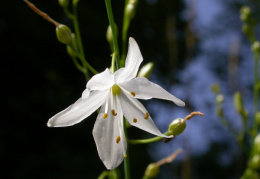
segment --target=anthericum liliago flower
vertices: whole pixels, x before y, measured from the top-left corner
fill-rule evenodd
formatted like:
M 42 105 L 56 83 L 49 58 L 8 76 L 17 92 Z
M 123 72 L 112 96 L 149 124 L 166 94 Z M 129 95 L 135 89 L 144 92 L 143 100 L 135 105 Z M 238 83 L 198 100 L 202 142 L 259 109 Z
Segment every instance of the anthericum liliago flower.
M 80 122 L 94 112 L 101 106 L 101 109 L 96 120 L 93 131 L 94 138 L 100 158 L 103 162 L 107 169 L 114 169 L 121 163 L 126 155 L 127 144 L 124 133 L 123 124 L 123 115 L 130 124 L 157 136 L 167 137 L 160 132 L 154 123 L 146 109 L 136 98 L 142 99 L 161 98 L 159 99 L 169 100 L 180 106 L 185 106 L 184 102 L 169 93 L 161 87 L 151 82 L 147 79 L 143 77 L 136 77 L 140 64 L 143 59 L 136 41 L 130 37 L 128 53 L 126 58 L 125 67 L 118 70 L 112 74 L 108 68 L 103 72 L 94 76 L 89 80 L 81 98 L 64 110 L 54 116 L 49 120 L 47 125 L 50 127 L 61 127 L 70 126 Z

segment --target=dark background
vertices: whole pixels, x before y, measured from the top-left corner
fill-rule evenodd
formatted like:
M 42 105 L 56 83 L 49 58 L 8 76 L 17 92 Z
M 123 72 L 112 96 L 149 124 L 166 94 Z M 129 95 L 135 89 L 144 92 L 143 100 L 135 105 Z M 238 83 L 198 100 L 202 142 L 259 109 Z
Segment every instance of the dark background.
M 0 9 L 0 58 L 2 63 L 0 67 L 1 77 L 2 114 L 0 128 L 0 178 L 97 178 L 105 168 L 98 156 L 95 144 L 92 135 L 92 131 L 97 113 L 93 114 L 81 123 L 71 127 L 61 128 L 48 128 L 46 124 L 48 119 L 77 100 L 85 88 L 86 82 L 84 76 L 74 67 L 70 58 L 67 54 L 65 46 L 57 41 L 54 26 L 33 12 L 23 1 L 11 0 L 1 2 Z M 177 70 L 182 70 L 192 57 L 199 53 L 197 46 L 199 37 L 193 34 L 188 21 L 182 18 L 184 10 L 188 9 L 184 2 L 180 0 L 173 0 L 144 1 L 140 0 L 135 17 L 131 24 L 128 35 L 134 37 L 138 43 L 144 57 L 144 64 L 152 60 L 156 65 L 155 74 L 163 81 L 170 81 L 170 83 L 181 83 L 175 76 Z M 89 63 L 100 72 L 110 65 L 110 49 L 105 37 L 108 24 L 108 20 L 104 1 L 88 1 L 80 0 L 78 9 L 81 31 L 86 57 Z M 241 154 L 228 165 L 224 166 L 214 162 L 214 154 L 219 153 L 216 149 L 225 150 L 225 146 L 218 144 L 212 144 L 211 150 L 203 155 L 189 158 L 191 178 L 227 178 L 240 176 L 246 163 L 245 157 Z M 141 178 L 146 167 L 152 160 L 146 151 L 148 145 L 130 146 L 132 178 Z M 72 23 L 64 14 L 57 1 L 41 1 L 31 0 L 35 5 L 58 22 L 65 24 L 72 28 Z M 122 1 L 112 1 L 115 20 L 119 28 L 122 26 L 122 17 L 124 5 Z M 169 168 L 174 174 L 170 175 L 179 178 L 185 178 L 185 172 L 182 168 L 183 163 L 179 162 Z M 137 138 L 145 133 L 135 129 L 130 129 L 130 137 Z M 232 1 L 231 5 L 239 14 L 239 9 L 243 3 Z M 192 109 L 188 102 L 187 109 Z M 239 162 L 239 167 L 234 163 Z M 122 172 L 123 165 L 119 168 Z

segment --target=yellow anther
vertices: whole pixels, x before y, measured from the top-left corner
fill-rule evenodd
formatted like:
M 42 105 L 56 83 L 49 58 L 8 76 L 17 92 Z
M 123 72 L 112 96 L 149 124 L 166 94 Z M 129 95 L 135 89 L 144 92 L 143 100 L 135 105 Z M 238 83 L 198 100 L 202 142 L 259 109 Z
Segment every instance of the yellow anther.
M 127 154 L 124 154 L 125 159 L 127 156 Z
M 115 85 L 112 86 L 112 92 L 114 96 L 115 94 L 115 96 L 120 94 L 121 90 L 119 86 L 115 84 Z
M 149 114 L 147 113 L 146 112 L 146 116 L 143 118 L 147 120 L 149 118 Z
M 116 141 L 117 145 L 120 141 L 120 136 L 117 136 Z
M 135 97 L 135 92 L 131 92 L 130 94 L 134 97 Z
M 111 112 L 113 116 L 117 116 L 117 114 L 114 109 L 112 110 L 111 111 Z
M 133 122 L 136 123 L 137 121 L 136 117 L 135 119 L 134 117 Z
M 108 114 L 107 116 L 107 112 L 106 114 L 105 112 L 102 118 L 104 119 L 107 118 Z

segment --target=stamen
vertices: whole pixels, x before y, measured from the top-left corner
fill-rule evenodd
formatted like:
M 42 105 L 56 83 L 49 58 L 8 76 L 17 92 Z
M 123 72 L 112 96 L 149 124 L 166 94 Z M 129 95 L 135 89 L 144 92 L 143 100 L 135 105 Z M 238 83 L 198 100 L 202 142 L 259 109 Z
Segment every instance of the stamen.
M 120 136 L 117 136 L 116 141 L 117 145 L 120 141 Z
M 134 97 L 135 97 L 135 92 L 131 92 L 130 94 Z
M 146 112 L 146 116 L 143 118 L 147 120 L 149 118 L 149 114 Z
M 117 114 L 114 109 L 112 110 L 111 111 L 111 112 L 113 116 L 117 116 Z
M 136 117 L 135 119 L 134 117 L 133 122 L 136 123 L 137 121 Z
M 106 119 L 108 115 L 106 114 L 108 113 L 104 113 L 103 117 L 101 118 Z
M 127 156 L 127 154 L 124 154 L 125 159 Z

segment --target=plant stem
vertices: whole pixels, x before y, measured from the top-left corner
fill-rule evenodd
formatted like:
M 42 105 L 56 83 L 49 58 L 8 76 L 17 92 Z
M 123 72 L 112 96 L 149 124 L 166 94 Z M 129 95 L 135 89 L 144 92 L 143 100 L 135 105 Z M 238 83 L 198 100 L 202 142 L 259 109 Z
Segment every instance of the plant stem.
M 125 1 L 124 14 L 123 21 L 122 36 L 122 50 L 120 63 L 120 67 L 123 67 L 125 62 L 126 54 L 127 37 L 128 27 L 129 29 L 130 20 L 126 14 L 126 10 L 128 2 L 128 0 Z
M 130 179 L 130 170 L 129 155 L 129 147 L 126 151 L 126 157 L 124 159 L 124 167 L 125 175 L 125 179 Z M 126 127 L 127 122 L 125 118 L 124 119 L 124 131 L 127 142 L 128 141 L 127 126 Z
M 164 138 L 165 137 L 156 137 L 148 139 L 134 140 L 128 140 L 128 143 L 135 144 L 145 144 L 155 142 Z M 171 132 L 168 131 L 163 134 L 167 136 L 173 135 L 171 133 Z
M 74 0 L 72 3 L 72 5 L 73 15 L 68 17 L 72 18 L 75 32 L 77 47 L 79 50 L 80 56 L 82 56 L 82 58 L 80 58 L 82 62 L 83 68 L 86 70 L 85 75 L 87 80 L 89 80 L 88 67 L 89 66 L 86 60 L 85 61 L 85 56 L 83 47 L 81 37 L 79 26 L 77 14 L 77 5 L 79 1 L 80 0 Z
M 116 27 L 114 21 L 112 9 L 111 2 L 111 0 L 105 0 L 105 2 L 107 10 L 108 17 L 111 28 L 113 39 L 114 53 L 113 51 L 114 55 L 115 53 L 116 65 L 117 70 L 119 67 L 119 61 L 120 59 L 119 54 L 119 50 L 118 46 L 117 37 Z
M 254 138 L 257 134 L 258 130 L 258 125 L 256 119 L 257 121 L 256 117 L 258 109 L 259 97 L 259 89 L 258 85 L 259 81 L 258 77 L 259 73 L 258 75 L 259 59 L 259 51 L 253 51 L 254 53 L 254 120 L 253 124 L 254 128 L 254 132 L 253 136 Z

